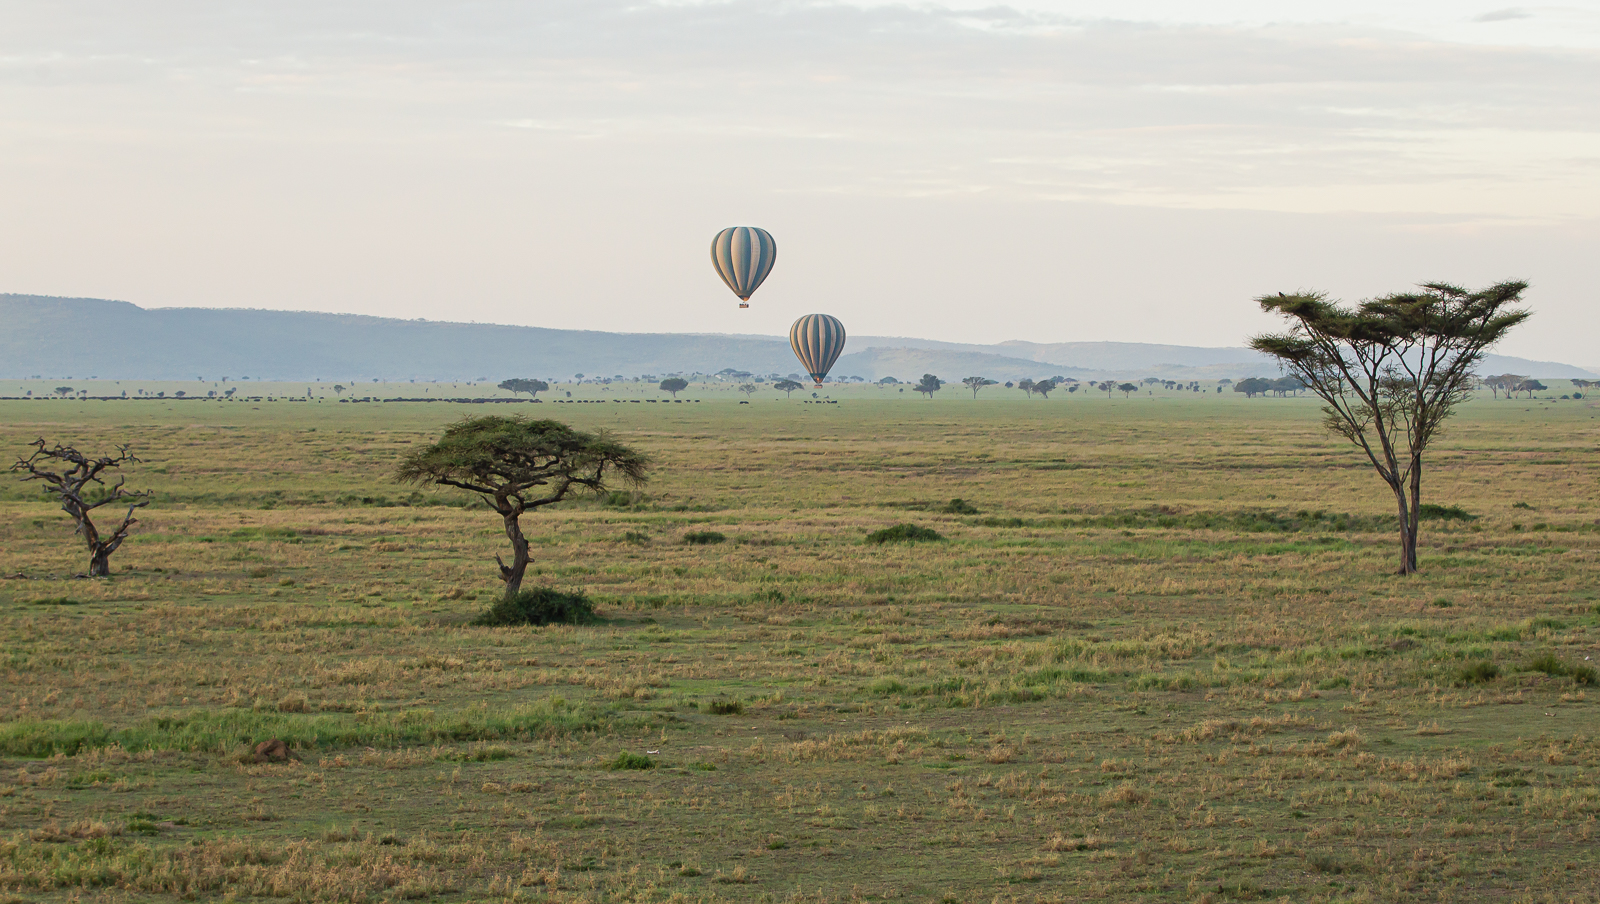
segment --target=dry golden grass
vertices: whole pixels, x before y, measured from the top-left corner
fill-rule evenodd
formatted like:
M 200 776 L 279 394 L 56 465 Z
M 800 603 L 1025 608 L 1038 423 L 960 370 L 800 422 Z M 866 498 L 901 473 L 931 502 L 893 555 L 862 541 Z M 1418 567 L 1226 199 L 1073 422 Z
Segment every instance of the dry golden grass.
M 493 594 L 494 521 L 445 492 L 412 493 L 381 480 L 400 454 L 469 407 L 0 403 L 0 442 L 18 446 L 38 434 L 91 444 L 130 439 L 148 462 L 131 480 L 159 494 L 105 582 L 87 582 L 62 517 L 18 485 L 0 486 L 0 575 L 0 628 L 0 893 L 26 900 L 274 897 L 308 901 L 1129 900 L 1585 899 L 1599 894 L 1595 725 L 1583 669 L 1597 651 L 1595 427 L 1581 404 L 1472 404 L 1432 461 L 1428 495 L 1480 516 L 1473 522 L 1427 522 L 1420 577 L 1396 581 L 1381 485 L 1316 428 L 1314 406 L 1293 401 L 1079 400 L 981 405 L 850 402 L 836 406 L 560 406 L 539 411 L 618 432 L 660 462 L 657 479 L 625 506 L 588 501 L 528 518 L 539 581 L 589 592 L 607 619 L 598 626 L 492 629 L 467 624 Z M 865 533 L 905 520 L 937 528 L 943 543 L 864 546 Z M 266 734 L 290 740 L 298 760 L 257 764 L 248 753 Z M 977 516 L 937 511 L 956 495 L 979 507 Z M 727 534 L 719 546 L 682 542 L 695 529 Z M 609 768 L 625 752 L 655 768 Z

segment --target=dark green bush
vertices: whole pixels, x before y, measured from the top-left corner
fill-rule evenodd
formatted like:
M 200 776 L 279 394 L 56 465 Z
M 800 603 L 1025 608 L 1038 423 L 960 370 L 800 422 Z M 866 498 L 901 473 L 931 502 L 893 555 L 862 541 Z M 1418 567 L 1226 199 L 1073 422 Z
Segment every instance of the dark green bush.
M 967 515 L 978 514 L 980 510 L 960 498 L 954 498 L 941 509 L 942 513 L 950 514 Z
M 1477 520 L 1478 516 L 1472 514 L 1457 506 L 1444 506 L 1426 503 L 1419 506 L 1418 513 L 1420 520 L 1448 520 L 1471 521 Z
M 586 624 L 595 620 L 594 605 L 582 592 L 570 593 L 547 588 L 521 590 L 516 594 L 499 598 L 490 609 L 473 621 L 474 625 L 487 626 L 545 625 L 554 623 L 569 624 Z
M 607 764 L 607 768 L 614 771 L 619 770 L 646 770 L 655 768 L 657 763 L 645 755 L 628 752 L 622 752 L 613 760 Z
M 744 708 L 742 702 L 736 699 L 725 698 L 707 701 L 701 707 L 706 713 L 720 715 L 734 715 L 743 714 Z
M 697 531 L 684 534 L 684 542 L 690 545 L 711 545 L 725 542 L 727 538 L 724 534 L 714 531 Z
M 907 523 L 902 523 L 870 533 L 866 538 L 866 542 L 873 544 L 881 544 L 893 542 L 939 541 L 945 539 L 934 530 Z

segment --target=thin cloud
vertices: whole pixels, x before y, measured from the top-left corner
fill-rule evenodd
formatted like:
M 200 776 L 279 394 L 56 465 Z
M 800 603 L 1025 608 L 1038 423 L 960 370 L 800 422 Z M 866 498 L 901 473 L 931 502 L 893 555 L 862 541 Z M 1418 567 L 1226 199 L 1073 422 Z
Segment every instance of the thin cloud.
M 1534 18 L 1534 13 L 1518 8 L 1507 8 L 1482 14 L 1473 18 L 1472 22 L 1485 23 Z

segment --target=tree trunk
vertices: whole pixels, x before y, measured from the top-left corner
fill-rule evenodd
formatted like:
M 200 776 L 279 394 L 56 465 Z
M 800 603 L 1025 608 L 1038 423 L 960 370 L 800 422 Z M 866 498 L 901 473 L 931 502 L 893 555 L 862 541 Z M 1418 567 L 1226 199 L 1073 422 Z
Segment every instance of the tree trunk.
M 1410 498 L 1409 502 L 1410 514 L 1407 554 L 1410 574 L 1418 573 L 1417 548 L 1420 531 L 1420 499 L 1422 462 L 1420 453 L 1414 452 L 1411 457 L 1410 480 Z
M 501 578 L 505 584 L 505 593 L 508 597 L 517 593 L 520 589 L 529 561 L 528 544 L 520 529 L 519 519 L 521 512 L 515 509 L 503 512 L 506 533 L 512 545 L 513 561 L 510 566 L 505 565 L 497 555 L 497 560 L 500 564 Z
M 1398 573 L 1402 575 L 1416 574 L 1416 518 L 1407 500 L 1404 485 L 1391 484 L 1397 500 L 1400 537 L 1400 565 Z
M 91 561 L 89 571 L 90 577 L 109 577 L 109 560 L 112 550 L 102 545 L 97 544 L 91 548 Z

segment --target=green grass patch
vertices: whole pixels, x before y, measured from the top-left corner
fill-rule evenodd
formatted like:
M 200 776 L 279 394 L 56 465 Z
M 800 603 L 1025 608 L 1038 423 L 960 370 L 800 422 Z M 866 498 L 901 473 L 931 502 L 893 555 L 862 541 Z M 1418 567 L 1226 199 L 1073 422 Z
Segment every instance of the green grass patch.
M 942 535 L 931 529 L 907 523 L 903 523 L 869 533 L 866 538 L 867 543 L 877 545 L 893 542 L 917 542 L 940 541 L 945 539 Z

